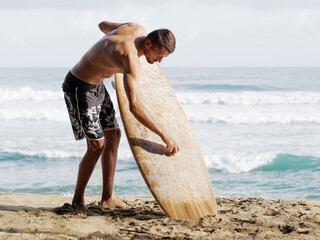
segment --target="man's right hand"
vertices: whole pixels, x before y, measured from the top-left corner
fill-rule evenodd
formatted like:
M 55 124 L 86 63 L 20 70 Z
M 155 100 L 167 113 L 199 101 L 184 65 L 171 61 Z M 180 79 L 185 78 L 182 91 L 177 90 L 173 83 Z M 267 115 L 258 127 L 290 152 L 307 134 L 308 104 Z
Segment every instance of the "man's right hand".
M 173 156 L 174 155 L 180 150 L 177 144 L 170 136 L 166 134 L 162 139 L 166 145 L 166 147 L 169 153 L 169 156 Z

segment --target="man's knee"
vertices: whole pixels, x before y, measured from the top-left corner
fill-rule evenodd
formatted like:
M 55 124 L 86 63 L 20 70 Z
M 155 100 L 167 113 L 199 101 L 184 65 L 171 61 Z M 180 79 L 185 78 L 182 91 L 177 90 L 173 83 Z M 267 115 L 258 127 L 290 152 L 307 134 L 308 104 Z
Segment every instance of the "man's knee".
M 119 141 L 121 137 L 121 132 L 120 128 L 114 128 L 116 129 L 108 130 L 104 132 L 106 141 L 111 141 L 111 142 L 115 141 Z
M 115 130 L 114 128 L 114 138 L 119 139 L 121 138 L 121 132 L 120 128 L 116 128 Z
M 101 152 L 103 150 L 104 144 L 104 139 L 100 139 L 102 140 L 88 140 L 88 150 L 94 152 Z

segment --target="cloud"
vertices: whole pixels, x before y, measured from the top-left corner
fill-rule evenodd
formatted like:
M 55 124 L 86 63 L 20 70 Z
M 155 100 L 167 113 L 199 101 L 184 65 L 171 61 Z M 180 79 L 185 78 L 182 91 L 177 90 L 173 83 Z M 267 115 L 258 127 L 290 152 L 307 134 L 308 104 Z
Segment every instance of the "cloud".
M 8 9 L 16 10 L 27 9 L 33 9 L 37 8 L 44 9 L 69 9 L 73 10 L 78 9 L 87 9 L 85 10 L 94 9 L 119 9 L 127 7 L 133 4 L 137 6 L 151 7 L 154 8 L 169 4 L 171 2 L 168 0 L 157 1 L 137 0 L 133 1 L 127 0 L 119 0 L 115 1 L 109 0 L 90 0 L 92 1 L 85 0 L 27 0 L 29 1 L 23 0 L 0 0 L 0 11 Z
M 266 10 L 300 8 L 320 8 L 320 0 L 182 0 L 178 1 L 166 0 L 157 1 L 143 0 L 119 0 L 115 1 L 107 0 L 90 0 L 92 1 L 84 0 L 0 0 L 0 10 L 10 9 L 15 10 L 40 8 L 59 9 L 114 9 L 125 8 L 133 2 L 135 6 L 146 7 L 153 8 L 153 9 L 165 6 L 168 10 L 174 2 L 179 4 L 182 11 L 185 4 L 191 4 L 195 6 L 203 6 L 208 7 L 221 6 L 234 6 Z
M 32 0 L 24 1 L 26 0 L 1 0 L 0 3 L 0 9 L 3 10 L 10 9 L 14 10 L 31 9 L 37 9 L 35 8 L 44 9 L 98 9 L 102 7 L 109 8 L 115 8 L 117 4 L 114 4 L 114 1 L 108 0 L 94 0 L 90 1 L 84 0 Z
M 211 0 L 199 1 L 193 0 L 194 4 L 206 4 L 214 6 L 214 5 L 233 6 L 248 8 L 263 10 L 278 10 L 283 9 L 304 8 L 310 8 L 308 9 L 320 8 L 320 1 L 318 0 Z
M 318 46 L 320 39 L 320 8 L 314 3 L 315 8 L 306 7 L 314 1 L 303 1 L 291 0 L 293 5 L 286 0 L 276 2 L 272 0 L 264 1 L 254 0 L 230 1 L 206 0 L 198 1 L 194 0 L 174 1 L 164 0 L 160 2 L 137 0 L 133 1 L 125 0 L 119 0 L 115 3 L 108 0 L 76 1 L 54 0 L 33 0 L 27 1 L 9 0 L 0 0 L 0 21 L 4 23 L 0 29 L 0 51 L 2 55 L 0 66 L 69 66 L 76 63 L 80 58 L 102 35 L 97 26 L 99 22 L 105 20 L 117 22 L 126 22 L 131 21 L 144 25 L 148 31 L 164 27 L 169 29 L 175 34 L 177 41 L 177 51 L 162 63 L 166 66 L 293 66 L 319 65 L 320 50 Z

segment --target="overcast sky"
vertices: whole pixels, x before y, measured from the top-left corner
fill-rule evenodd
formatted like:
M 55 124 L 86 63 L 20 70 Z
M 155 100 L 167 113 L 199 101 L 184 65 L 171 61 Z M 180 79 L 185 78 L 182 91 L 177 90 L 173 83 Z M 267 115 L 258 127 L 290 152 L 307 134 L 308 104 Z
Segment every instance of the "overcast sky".
M 0 67 L 72 67 L 89 48 L 94 43 L 103 36 L 98 27 L 98 23 L 104 20 L 119 22 L 126 22 L 131 21 L 144 25 L 148 31 L 164 27 L 169 29 L 176 35 L 177 43 L 176 51 L 161 63 L 164 67 L 231 67 L 288 66 L 320 66 L 320 0 L 187 0 L 163 0 L 159 1 L 145 0 L 90 0 L 0 0 Z

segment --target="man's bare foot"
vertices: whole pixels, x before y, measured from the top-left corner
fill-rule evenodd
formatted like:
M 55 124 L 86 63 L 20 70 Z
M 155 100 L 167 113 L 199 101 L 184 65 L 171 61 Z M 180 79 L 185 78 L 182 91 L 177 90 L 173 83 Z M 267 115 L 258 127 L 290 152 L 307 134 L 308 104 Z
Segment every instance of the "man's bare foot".
M 131 207 L 125 203 L 120 199 L 117 196 L 113 195 L 112 196 L 112 197 L 107 200 L 102 200 L 101 203 L 102 208 L 109 208 L 111 209 L 118 208 L 126 210 L 130 209 Z
M 72 203 L 72 205 L 73 209 L 77 212 L 82 212 L 84 213 L 88 211 L 88 209 L 84 203 Z

